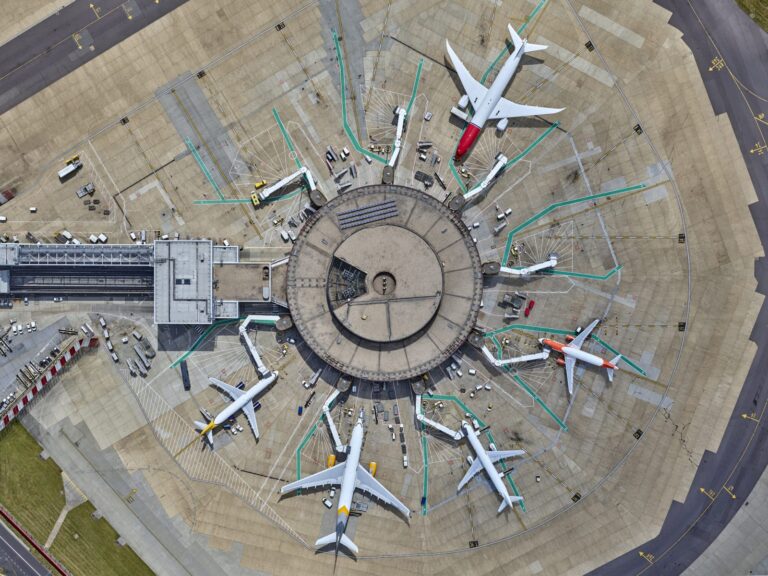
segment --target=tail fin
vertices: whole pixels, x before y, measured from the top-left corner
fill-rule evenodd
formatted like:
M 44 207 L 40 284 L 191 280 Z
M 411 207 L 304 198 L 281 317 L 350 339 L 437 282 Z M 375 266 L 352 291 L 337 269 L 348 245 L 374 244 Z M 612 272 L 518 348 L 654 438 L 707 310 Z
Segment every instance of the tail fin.
M 610 363 L 616 367 L 615 369 L 618 369 L 618 364 L 622 358 L 622 354 L 619 354 L 610 361 Z M 614 373 L 614 369 L 611 368 L 607 368 L 606 371 L 607 369 L 608 378 L 609 382 L 613 382 Z
M 318 539 L 315 543 L 316 548 L 321 548 L 328 545 L 335 544 L 337 541 L 337 534 L 334 532 Z M 355 555 L 358 555 L 358 548 L 351 539 L 344 534 L 342 534 L 339 540 L 339 543 Z
M 194 424 L 195 428 L 198 432 L 202 432 L 207 426 L 207 424 L 199 421 L 195 421 Z M 206 440 L 210 447 L 213 448 L 213 434 L 212 430 L 208 430 L 206 434 Z
M 524 45 L 524 53 L 528 53 L 538 51 L 545 50 L 549 47 L 545 45 L 533 44 L 526 41 L 525 44 L 518 34 L 511 25 L 508 25 L 508 30 L 513 42 L 516 51 L 521 45 Z

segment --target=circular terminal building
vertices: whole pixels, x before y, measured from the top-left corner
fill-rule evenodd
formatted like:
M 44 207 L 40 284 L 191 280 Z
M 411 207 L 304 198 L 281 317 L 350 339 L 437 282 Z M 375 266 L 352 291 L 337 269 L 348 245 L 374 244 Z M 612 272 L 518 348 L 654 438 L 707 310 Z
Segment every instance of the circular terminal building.
M 465 341 L 475 324 L 482 296 L 482 274 L 480 257 L 468 230 L 457 214 L 433 198 L 415 189 L 392 185 L 374 185 L 355 189 L 335 198 L 310 217 L 297 239 L 288 263 L 287 280 L 287 300 L 294 324 L 311 349 L 326 362 L 347 375 L 374 381 L 394 381 L 419 376 L 443 362 Z

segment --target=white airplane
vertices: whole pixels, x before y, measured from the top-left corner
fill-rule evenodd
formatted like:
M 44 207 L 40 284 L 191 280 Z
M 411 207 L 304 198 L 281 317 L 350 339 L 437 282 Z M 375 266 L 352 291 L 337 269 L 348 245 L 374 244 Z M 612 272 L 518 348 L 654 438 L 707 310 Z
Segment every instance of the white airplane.
M 495 489 L 502 498 L 502 502 L 496 513 L 502 512 L 507 506 L 511 508 L 514 503 L 522 501 L 523 497 L 510 495 L 503 481 L 504 474 L 497 471 L 494 464 L 503 459 L 521 456 L 525 454 L 524 450 L 497 451 L 497 450 L 486 451 L 478 438 L 478 434 L 469 423 L 463 421 L 461 427 L 461 435 L 466 437 L 477 457 L 472 461 L 469 469 L 458 485 L 457 491 L 461 490 L 480 470 L 484 470 L 490 479 Z
M 458 75 L 465 93 L 460 102 L 460 107 L 464 108 L 470 101 L 475 112 L 461 137 L 456 151 L 455 160 L 460 160 L 472 146 L 488 120 L 498 120 L 497 129 L 501 131 L 507 128 L 509 118 L 551 114 L 560 112 L 565 108 L 548 108 L 517 104 L 504 98 L 503 94 L 517 69 L 524 54 L 546 49 L 547 46 L 528 43 L 527 40 L 522 40 L 510 24 L 508 29 L 515 48 L 490 87 L 486 88 L 471 75 L 446 40 L 447 52 Z
M 562 359 L 558 358 L 557 363 L 565 367 L 568 391 L 569 395 L 573 395 L 573 372 L 577 360 L 585 362 L 591 365 L 606 368 L 609 381 L 613 382 L 614 371 L 619 369 L 618 364 L 622 357 L 621 353 L 615 357 L 611 361 L 607 361 L 600 357 L 580 349 L 600 321 L 596 318 L 588 327 L 580 332 L 576 337 L 566 336 L 567 343 L 564 344 L 544 337 L 538 340 L 543 347 L 559 352 L 563 355 Z
M 211 448 L 213 448 L 213 430 L 218 426 L 226 422 L 241 409 L 245 415 L 256 439 L 260 438 L 255 413 L 254 402 L 257 396 L 273 384 L 279 375 L 276 371 L 262 379 L 248 390 L 242 390 L 212 377 L 208 379 L 214 386 L 232 398 L 233 402 L 211 420 L 203 411 L 203 415 L 206 419 L 206 423 L 195 421 L 195 427 L 207 441 Z
M 301 488 L 308 489 L 335 486 L 341 486 L 337 510 L 336 531 L 317 540 L 315 544 L 318 548 L 335 543 L 335 551 L 337 556 L 340 544 L 357 556 L 358 548 L 345 533 L 351 507 L 353 493 L 357 489 L 396 509 L 406 517 L 410 518 L 410 510 L 373 477 L 359 462 L 363 438 L 363 410 L 361 410 L 358 420 L 353 429 L 347 451 L 347 456 L 344 462 L 289 484 L 281 488 L 281 494 L 289 493 Z

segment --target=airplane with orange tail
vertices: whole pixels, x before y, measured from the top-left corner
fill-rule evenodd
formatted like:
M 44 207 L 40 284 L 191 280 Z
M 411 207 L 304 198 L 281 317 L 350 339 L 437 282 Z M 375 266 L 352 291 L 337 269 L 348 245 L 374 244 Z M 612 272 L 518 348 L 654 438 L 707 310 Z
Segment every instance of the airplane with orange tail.
M 573 396 L 573 373 L 576 362 L 580 361 L 606 369 L 609 381 L 613 382 L 614 371 L 619 369 L 618 364 L 622 357 L 621 353 L 609 361 L 580 349 L 600 320 L 596 319 L 576 336 L 566 336 L 566 343 L 562 343 L 546 338 L 539 339 L 540 344 L 544 347 L 561 353 L 564 357 L 556 359 L 558 364 L 565 367 L 568 391 L 569 395 Z

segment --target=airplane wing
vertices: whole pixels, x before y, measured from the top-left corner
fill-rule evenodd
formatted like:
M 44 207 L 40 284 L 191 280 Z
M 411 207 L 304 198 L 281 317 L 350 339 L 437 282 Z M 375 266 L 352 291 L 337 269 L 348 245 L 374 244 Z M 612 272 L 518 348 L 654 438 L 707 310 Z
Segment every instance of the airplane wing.
M 283 494 L 291 492 L 301 488 L 309 489 L 329 486 L 340 485 L 342 481 L 344 468 L 344 463 L 340 463 L 330 468 L 321 471 L 302 479 L 293 482 L 286 485 L 281 488 L 280 493 Z
M 230 396 L 234 400 L 238 398 L 245 393 L 241 390 L 210 376 L 209 378 L 210 383 L 223 392 Z
M 568 345 L 569 346 L 574 347 L 580 349 L 584 343 L 590 335 L 599 322 L 599 319 L 595 319 L 592 323 L 580 332 Z
M 574 374 L 573 376 L 574 369 L 576 362 L 576 358 L 569 356 L 565 356 L 565 365 L 567 384 L 569 394 L 572 395 L 573 393 L 573 382 Z
M 506 451 L 488 451 L 487 454 L 491 460 L 494 463 L 507 458 L 510 458 L 524 455 L 526 451 L 522 450 L 510 450 Z
M 472 104 L 475 104 L 485 96 L 487 90 L 479 81 L 475 80 L 453 50 L 446 39 L 446 46 L 449 57 L 459 77 L 461 83 L 465 92 L 468 96 Z
M 475 458 L 472 463 L 469 469 L 465 475 L 459 483 L 456 491 L 460 491 L 472 477 L 476 475 L 479 471 L 483 469 L 479 458 Z
M 248 402 L 243 406 L 242 410 L 248 421 L 249 425 L 252 430 L 254 436 L 257 440 L 259 437 L 259 432 L 255 412 L 254 407 L 252 402 Z
M 358 464 L 356 483 L 356 488 L 371 495 L 382 502 L 393 507 L 399 511 L 406 517 L 410 517 L 410 509 L 405 505 L 392 494 L 366 470 L 362 466 Z
M 492 120 L 506 118 L 524 117 L 553 114 L 560 112 L 565 108 L 551 108 L 523 105 L 515 103 L 502 97 L 488 118 Z

